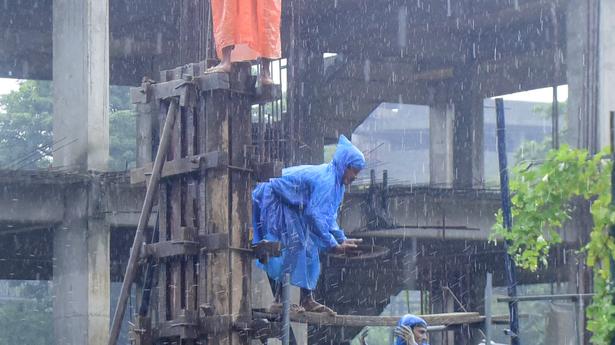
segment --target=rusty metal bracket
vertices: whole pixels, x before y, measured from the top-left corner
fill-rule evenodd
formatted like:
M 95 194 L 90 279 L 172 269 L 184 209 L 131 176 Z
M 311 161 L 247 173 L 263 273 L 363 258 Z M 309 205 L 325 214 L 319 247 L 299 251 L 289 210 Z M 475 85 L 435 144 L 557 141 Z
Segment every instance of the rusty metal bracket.
M 200 252 L 203 254 L 223 250 L 230 250 L 237 251 L 248 254 L 262 262 L 266 262 L 271 257 L 277 257 L 281 255 L 281 242 L 276 242 L 263 240 L 258 243 L 254 244 L 249 248 L 239 248 L 230 246 L 229 242 L 228 233 L 218 233 L 214 234 L 203 235 L 199 236 L 199 240 L 201 247 Z
M 263 240 L 253 245 L 252 244 L 251 249 L 254 257 L 263 263 L 266 263 L 270 257 L 277 257 L 281 256 L 281 243 L 271 241 Z

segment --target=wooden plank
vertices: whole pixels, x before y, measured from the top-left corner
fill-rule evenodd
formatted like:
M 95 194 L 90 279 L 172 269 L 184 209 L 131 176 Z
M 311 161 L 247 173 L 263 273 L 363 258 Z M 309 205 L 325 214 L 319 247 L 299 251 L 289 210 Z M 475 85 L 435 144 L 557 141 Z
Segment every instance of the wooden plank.
M 299 313 L 291 312 L 291 322 L 307 323 L 312 325 L 329 326 L 364 327 L 369 326 L 382 326 L 395 327 L 402 316 L 371 316 L 349 315 L 337 315 L 333 316 L 328 314 L 308 312 Z M 452 313 L 434 314 L 418 315 L 422 318 L 430 325 L 443 325 L 448 326 L 457 325 L 472 324 L 484 322 L 485 317 L 476 312 L 465 312 L 463 313 Z M 262 314 L 264 317 L 267 313 Z
M 168 268 L 166 262 L 159 260 L 158 263 L 159 268 L 158 281 L 158 301 L 157 308 L 158 318 L 157 323 L 166 321 L 168 318 L 168 309 L 167 305 L 168 297 L 168 285 L 167 274 Z M 159 218 L 159 242 L 166 241 L 168 237 L 168 187 L 165 182 L 160 182 L 159 193 L 159 202 L 158 206 Z M 166 115 L 169 105 L 167 102 L 159 102 L 159 114 L 158 119 L 160 124 L 164 124 L 166 119 Z M 159 126 L 160 136 L 163 126 Z
M 210 169 L 205 174 L 205 192 L 207 196 L 205 203 L 206 224 L 208 233 L 228 233 L 229 225 L 229 178 L 228 169 Z M 206 151 L 215 150 L 222 152 L 229 152 L 229 115 L 228 111 L 229 95 L 227 91 L 217 90 L 202 94 L 206 99 L 205 109 L 207 126 L 206 131 Z M 207 262 L 209 286 L 207 300 L 207 304 L 212 308 L 213 316 L 230 314 L 230 305 L 229 254 L 229 250 L 221 250 L 210 254 Z M 232 343 L 231 331 L 228 331 L 209 336 L 212 344 L 228 345 Z
M 158 261 L 159 270 L 158 285 L 158 323 L 162 322 L 167 320 L 167 264 L 162 261 Z M 159 237 L 160 241 L 166 241 L 168 224 L 167 221 L 167 192 L 166 183 L 160 183 L 159 202 Z
M 251 226 L 251 204 L 252 176 L 250 172 L 232 168 L 229 172 L 230 178 L 230 235 L 230 246 L 236 248 L 250 248 L 250 238 L 249 233 Z M 231 165 L 239 167 L 248 167 L 249 161 L 247 149 L 252 143 L 251 97 L 246 95 L 234 94 L 229 105 L 231 109 L 229 123 L 230 149 L 229 158 Z M 230 251 L 230 311 L 237 319 L 246 321 L 251 319 L 251 278 L 252 257 L 243 252 L 237 251 Z M 232 339 L 233 344 L 247 343 L 235 333 Z
M 210 254 L 203 253 L 198 256 L 197 286 L 196 297 L 199 314 L 205 315 L 206 308 L 209 304 L 209 291 L 212 291 L 209 287 L 210 279 L 208 279 L 208 270 L 209 262 L 208 258 Z M 195 123 L 196 121 L 196 154 L 207 152 L 206 141 L 207 128 L 205 114 L 206 98 L 200 92 L 196 104 Z M 198 236 L 205 236 L 207 232 L 206 204 L 208 195 L 206 195 L 206 179 L 200 176 L 197 182 L 196 191 L 197 195 L 196 202 L 196 222 L 198 230 Z M 199 341 L 204 344 L 210 343 L 207 336 L 200 336 Z
M 182 185 L 184 181 L 182 177 L 178 177 L 169 181 L 170 197 L 169 199 L 170 209 L 169 221 L 171 234 L 171 240 L 182 240 L 181 234 L 182 218 L 181 199 Z M 171 259 L 170 267 L 171 287 L 170 303 L 172 320 L 176 318 L 180 315 L 182 307 L 182 288 L 183 286 L 181 278 L 182 264 L 183 259 L 179 258 Z M 184 130 L 184 123 L 185 114 L 184 107 L 180 107 L 179 115 L 180 115 L 173 132 L 171 145 L 169 155 L 171 160 L 182 159 L 182 147 L 181 143 Z
M 192 239 L 198 238 L 195 210 L 195 206 L 197 194 L 197 177 L 188 176 L 185 188 L 184 201 L 184 221 L 187 228 L 185 236 Z M 197 309 L 196 300 L 196 293 L 197 295 L 195 264 L 196 256 L 192 255 L 187 257 L 185 265 L 184 285 L 185 287 L 185 310 L 196 313 Z M 185 146 L 185 154 L 190 157 L 196 153 L 195 142 L 196 144 L 195 110 L 194 106 L 188 106 L 185 108 L 186 114 L 186 120 L 185 127 L 186 127 L 184 144 Z
M 185 297 L 187 310 L 196 311 L 196 295 L 197 291 L 195 277 L 195 256 L 194 255 L 187 257 L 186 266 L 185 283 L 186 289 L 186 295 Z M 196 194 L 196 180 L 190 179 L 186 187 L 186 203 L 185 212 L 186 226 L 189 228 L 187 237 L 198 238 L 197 230 L 195 227 L 195 220 L 194 209 Z

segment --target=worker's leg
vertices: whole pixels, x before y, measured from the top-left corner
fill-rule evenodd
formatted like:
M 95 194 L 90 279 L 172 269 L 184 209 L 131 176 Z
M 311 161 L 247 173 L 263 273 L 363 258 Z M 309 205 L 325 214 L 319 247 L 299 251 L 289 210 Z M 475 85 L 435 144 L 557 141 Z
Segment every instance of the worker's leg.
M 271 75 L 271 70 L 270 66 L 271 64 L 271 60 L 266 58 L 262 58 L 261 61 L 261 66 L 259 78 L 259 83 L 262 85 L 270 85 L 274 84 L 274 82 Z
M 233 49 L 233 46 L 230 46 L 222 48 L 222 57 L 221 62 L 217 65 L 208 69 L 207 69 L 205 73 L 229 73 L 231 70 L 231 53 Z
M 207 70 L 205 73 L 224 72 L 228 73 L 231 69 L 231 53 L 236 42 L 237 16 L 238 0 L 211 0 L 211 7 L 213 23 L 213 31 L 216 50 L 216 53 L 221 62 L 217 65 Z
M 274 303 L 281 303 L 281 284 L 280 282 L 275 280 L 268 276 L 269 283 L 274 297 Z

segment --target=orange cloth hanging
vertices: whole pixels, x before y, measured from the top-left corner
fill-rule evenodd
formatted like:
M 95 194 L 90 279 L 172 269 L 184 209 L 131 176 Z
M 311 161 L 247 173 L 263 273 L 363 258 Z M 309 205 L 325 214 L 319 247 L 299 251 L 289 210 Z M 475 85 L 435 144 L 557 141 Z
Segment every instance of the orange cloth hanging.
M 281 57 L 280 29 L 281 15 L 281 0 L 211 0 L 215 44 L 218 58 L 222 58 L 222 47 L 235 46 L 231 55 L 231 61 L 245 61 L 260 58 L 277 59 Z

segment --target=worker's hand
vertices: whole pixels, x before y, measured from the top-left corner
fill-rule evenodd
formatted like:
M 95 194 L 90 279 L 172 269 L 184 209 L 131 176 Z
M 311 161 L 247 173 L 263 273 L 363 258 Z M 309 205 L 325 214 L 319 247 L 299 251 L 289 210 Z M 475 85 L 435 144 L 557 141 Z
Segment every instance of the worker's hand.
M 346 251 L 351 250 L 358 248 L 357 243 L 356 245 L 354 241 L 345 240 L 342 244 L 337 245 L 333 250 L 336 253 L 340 254 L 344 254 Z
M 359 337 L 359 344 L 362 345 L 368 345 L 366 341 L 367 335 L 368 337 L 368 330 L 367 328 L 362 332 L 361 333 Z
M 406 345 L 418 345 L 415 340 L 413 332 L 411 328 L 407 326 L 402 325 L 395 328 L 394 333 L 394 335 L 399 337 L 405 341 Z
M 349 238 L 345 240 L 344 243 L 349 242 L 347 243 L 351 243 L 357 245 L 361 244 L 363 241 L 363 239 L 355 239 Z

